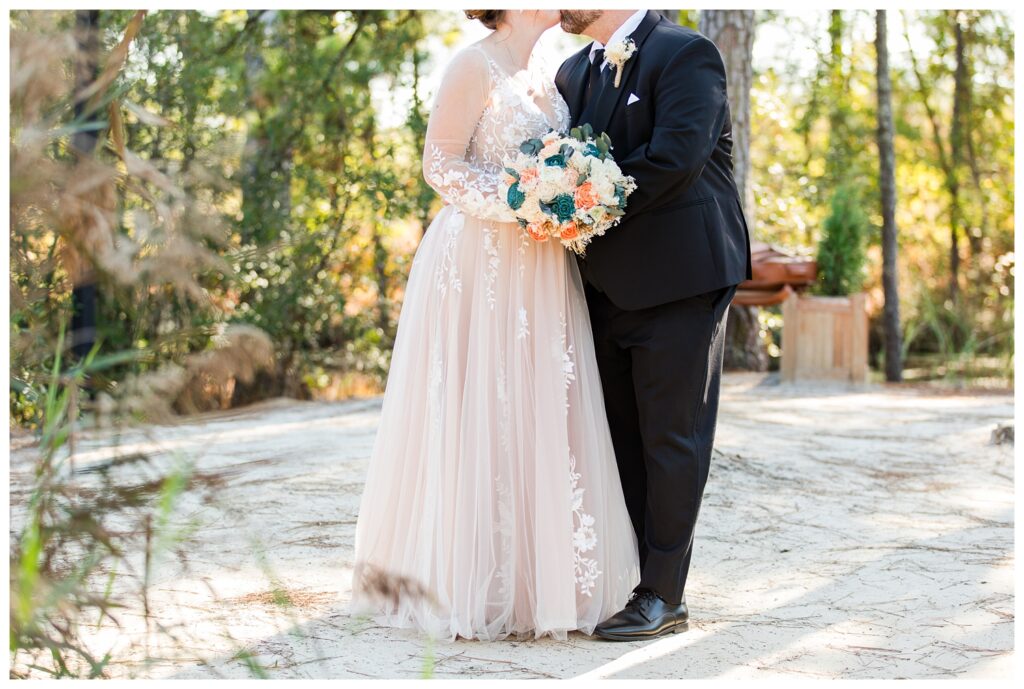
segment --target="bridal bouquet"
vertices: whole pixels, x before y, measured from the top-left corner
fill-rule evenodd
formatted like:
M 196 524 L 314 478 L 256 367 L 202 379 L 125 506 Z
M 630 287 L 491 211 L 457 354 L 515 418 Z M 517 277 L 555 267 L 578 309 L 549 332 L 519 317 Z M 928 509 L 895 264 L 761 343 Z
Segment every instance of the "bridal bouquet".
M 520 225 L 533 240 L 540 242 L 557 237 L 566 248 L 582 255 L 588 242 L 619 222 L 626 206 L 626 198 L 636 187 L 634 178 L 624 175 L 610 154 L 611 141 L 605 132 L 595 138 L 589 123 L 573 129 L 567 137 L 552 129 L 541 138 L 524 141 L 515 157 L 505 159 L 505 199 L 516 214 Z

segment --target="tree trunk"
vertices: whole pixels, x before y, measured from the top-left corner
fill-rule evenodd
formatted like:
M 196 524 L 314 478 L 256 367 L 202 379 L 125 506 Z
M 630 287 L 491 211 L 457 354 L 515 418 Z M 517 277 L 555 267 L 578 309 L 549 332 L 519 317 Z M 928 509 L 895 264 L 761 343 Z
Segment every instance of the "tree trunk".
M 372 240 L 373 262 L 373 270 L 378 292 L 377 304 L 378 314 L 378 325 L 384 344 L 392 344 L 392 327 L 390 292 L 390 279 L 387 269 L 389 254 L 383 241 L 384 224 L 375 220 L 373 224 Z
M 97 276 L 93 265 L 71 243 L 65 243 L 62 257 L 72 285 L 71 303 L 72 313 L 69 340 L 73 354 L 79 358 L 85 357 L 93 347 L 96 338 Z M 76 25 L 75 94 L 74 111 L 76 120 L 85 115 L 84 125 L 96 124 L 103 116 L 97 108 L 86 114 L 88 99 L 81 96 L 98 76 L 100 42 L 99 37 L 99 24 L 100 12 L 96 10 L 80 10 L 75 13 Z M 80 159 L 92 157 L 98 142 L 98 130 L 91 127 L 84 127 L 71 136 L 71 148 Z M 94 392 L 88 381 L 85 387 L 91 396 Z
M 877 10 L 875 35 L 877 86 L 877 142 L 879 153 L 879 181 L 883 222 L 882 233 L 884 307 L 883 318 L 885 337 L 885 372 L 887 380 L 895 382 L 902 380 L 902 337 L 900 319 L 897 265 L 897 229 L 895 219 L 896 195 L 893 112 L 892 107 L 892 89 L 887 42 L 887 18 L 885 10 Z
M 847 30 L 841 10 L 831 10 L 829 28 L 830 50 L 828 64 L 828 128 L 829 134 L 825 165 L 825 178 L 823 188 L 837 189 L 851 182 L 859 183 L 861 175 L 858 171 L 853 169 L 860 143 L 851 130 L 850 114 L 849 81 L 852 70 L 848 65 L 849 59 L 844 51 L 843 40 Z
M 424 105 L 419 95 L 419 89 L 423 79 L 422 70 L 422 65 L 425 55 L 415 46 L 411 50 L 412 74 L 412 106 L 410 114 L 410 124 L 416 143 L 416 151 L 422 153 L 425 146 L 426 117 Z M 432 198 L 434 193 L 419 175 L 419 189 L 418 218 L 420 226 L 420 238 L 424 236 L 431 219 L 430 203 L 427 199 Z M 428 195 L 424 199 L 424 191 Z
M 733 157 L 733 173 L 747 220 L 751 227 L 754 216 L 754 203 L 752 186 L 749 179 L 750 171 L 750 93 L 753 79 L 752 60 L 752 49 L 755 32 L 755 12 L 751 10 L 702 10 L 700 17 L 700 31 L 717 45 L 724 59 L 727 72 L 727 84 L 732 121 Z
M 733 151 L 733 172 L 748 226 L 753 236 L 755 229 L 755 209 L 750 173 L 750 93 L 753 79 L 752 60 L 752 48 L 756 27 L 755 10 L 701 10 L 700 15 L 699 30 L 717 45 L 725 61 L 732 127 Z M 739 369 L 761 371 L 767 370 L 768 358 L 765 344 L 761 338 L 757 307 L 745 307 L 734 305 L 729 310 L 726 329 L 726 347 L 723 366 L 728 369 Z
M 841 116 L 842 109 L 838 100 L 842 98 L 842 10 L 831 10 L 828 30 L 830 43 L 830 50 L 828 68 L 828 82 L 829 94 L 832 99 L 828 114 L 828 125 L 829 139 L 826 157 L 826 181 L 831 183 L 834 188 L 839 186 L 839 180 L 846 171 L 846 166 L 839 162 L 840 142 L 842 138 L 843 120 Z
M 963 124 L 966 111 L 965 103 L 967 72 L 964 31 L 956 10 L 949 13 L 953 27 L 955 42 L 954 94 L 950 132 L 950 163 L 951 173 L 948 177 L 947 183 L 952 200 L 951 211 L 950 295 L 955 304 L 958 298 L 960 259 L 959 237 L 961 233 L 967 233 L 962 210 L 959 203 L 959 172 L 963 163 L 964 143 L 964 129 Z
M 958 180 L 955 167 L 952 162 L 953 152 L 948 155 L 938 122 L 938 115 L 932 106 L 929 96 L 929 88 L 930 82 L 923 73 L 915 55 L 909 33 L 904 21 L 904 35 L 912 69 L 914 73 L 919 94 L 930 124 L 940 166 L 943 171 L 947 191 L 950 195 L 950 204 L 949 208 L 951 245 L 950 250 L 950 266 L 949 289 L 951 300 L 956 304 L 959 300 L 959 233 L 958 229 L 961 217 Z
M 290 216 L 291 145 L 286 136 L 270 134 L 276 129 L 280 129 L 281 123 L 270 121 L 275 117 L 284 117 L 262 113 L 274 110 L 270 107 L 277 95 L 265 92 L 262 83 L 266 69 L 261 49 L 262 34 L 271 31 L 273 26 L 279 20 L 274 11 L 249 10 L 250 19 L 265 24 L 257 33 L 260 38 L 246 48 L 244 77 L 248 107 L 259 116 L 257 123 L 248 129 L 241 170 L 242 210 L 243 215 L 242 234 L 244 240 L 252 240 L 261 245 L 276 239 L 287 224 Z
M 982 185 L 982 178 L 973 143 L 975 129 L 971 125 L 973 113 L 973 70 L 968 56 L 965 49 L 965 71 L 962 85 L 961 94 L 965 133 L 964 140 L 965 150 L 980 213 L 980 221 L 977 234 L 972 229 L 967 233 L 975 266 L 983 251 L 982 239 L 986 235 L 989 222 L 988 215 L 988 205 L 985 192 Z M 967 18 L 967 23 L 964 29 L 965 48 L 969 48 L 973 39 L 973 26 L 971 18 Z

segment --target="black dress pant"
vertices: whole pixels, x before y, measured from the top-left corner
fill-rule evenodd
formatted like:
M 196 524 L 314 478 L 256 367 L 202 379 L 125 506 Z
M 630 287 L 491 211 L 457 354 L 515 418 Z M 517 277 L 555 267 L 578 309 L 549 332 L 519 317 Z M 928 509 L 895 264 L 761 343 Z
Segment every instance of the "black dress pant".
M 615 306 L 604 293 L 585 283 L 605 404 L 626 503 L 638 541 L 641 576 L 639 587 L 651 588 L 671 604 L 678 604 L 683 595 L 691 558 L 694 531 L 708 474 L 716 425 L 727 309 L 736 289 L 736 285 L 641 310 L 624 310 Z

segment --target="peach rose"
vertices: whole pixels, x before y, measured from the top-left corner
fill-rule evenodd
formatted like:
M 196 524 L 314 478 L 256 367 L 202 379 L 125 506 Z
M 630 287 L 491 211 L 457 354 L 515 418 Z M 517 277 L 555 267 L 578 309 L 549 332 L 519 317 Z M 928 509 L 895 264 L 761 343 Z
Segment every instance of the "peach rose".
M 520 184 L 523 185 L 537 178 L 538 174 L 536 168 L 531 168 L 524 169 L 520 173 Z
M 543 242 L 548 240 L 548 236 L 540 223 L 528 223 L 525 229 L 528 235 L 537 242 Z
M 546 158 L 557 153 L 560 150 L 561 146 L 557 141 L 553 141 L 546 144 L 541 150 L 539 154 L 540 158 Z
M 587 210 L 597 205 L 598 199 L 591 183 L 588 181 L 576 189 L 574 197 L 576 207 L 583 210 Z
M 561 230 L 560 237 L 561 239 L 568 240 L 576 239 L 579 235 L 578 229 L 575 221 L 571 221 Z

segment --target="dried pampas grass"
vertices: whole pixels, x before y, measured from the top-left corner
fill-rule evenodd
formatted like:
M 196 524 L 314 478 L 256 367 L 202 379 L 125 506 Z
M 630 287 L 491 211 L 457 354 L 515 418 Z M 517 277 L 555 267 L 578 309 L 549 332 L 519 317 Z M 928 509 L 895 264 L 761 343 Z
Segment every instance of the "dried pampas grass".
M 12 15 L 10 100 L 11 104 L 11 219 L 12 367 L 27 386 L 45 378 L 45 362 L 52 356 L 59 322 L 70 314 L 68 295 L 73 287 L 96 283 L 116 299 L 145 304 L 159 299 L 212 312 L 216 311 L 203 282 L 207 275 L 232 273 L 231 264 L 217 253 L 229 240 L 228 226 L 203 190 L 216 186 L 201 163 L 182 169 L 177 162 L 148 159 L 129 147 L 122 112 L 128 109 L 150 127 L 174 127 L 169 120 L 138 105 L 119 102 L 117 83 L 136 35 L 144 31 L 144 12 L 135 12 L 123 29 L 120 41 L 106 55 L 92 56 L 102 66 L 94 79 L 79 49 L 90 41 L 66 28 L 67 12 L 17 12 Z M 152 369 L 115 384 L 102 399 L 96 399 L 98 420 L 109 420 L 113 415 L 166 421 L 175 411 L 193 411 L 221 407 L 230 398 L 235 380 L 251 381 L 255 371 L 272 363 L 273 347 L 265 335 L 252 326 L 224 326 L 206 350 L 188 355 L 192 342 L 173 350 L 158 349 L 165 344 L 150 342 L 134 353 Z M 77 149 L 75 139 L 92 133 L 98 137 L 96 150 Z M 172 331 L 181 328 L 183 319 L 164 319 Z M 159 357 L 176 362 L 153 368 Z M 75 117 L 76 106 L 93 115 Z
M 230 273 L 230 265 L 213 249 L 226 243 L 229 233 L 217 210 L 189 195 L 193 175 L 174 169 L 173 163 L 147 160 L 127 147 L 121 111 L 127 107 L 112 97 L 112 88 L 127 58 L 132 39 L 142 29 L 143 11 L 132 16 L 118 45 L 107 55 L 100 75 L 81 92 L 75 92 L 74 69 L 80 68 L 74 31 L 60 28 L 60 12 L 19 12 L 12 16 L 10 101 L 11 105 L 10 182 L 12 305 L 28 312 L 40 297 L 37 285 L 48 284 L 63 290 L 104 277 L 123 287 L 141 294 L 161 286 L 194 303 L 209 306 L 209 298 L 199 280 L 211 271 Z M 13 361 L 31 363 L 47 348 L 33 338 L 14 338 Z M 84 104 L 87 112 L 107 111 L 103 130 L 74 118 L 73 107 Z M 75 135 L 94 130 L 99 139 L 96 151 L 81 152 L 73 144 Z M 171 126 L 167 120 L 155 114 L 149 120 L 150 126 Z M 52 259 L 59 256 L 61 270 L 54 276 Z M 143 109 L 132 104 L 133 113 Z
M 131 376 L 118 386 L 113 394 L 100 393 L 96 407 L 98 425 L 108 426 L 116 419 L 122 421 L 128 419 L 167 423 L 175 420 L 178 413 L 193 413 L 229 407 L 235 381 L 251 382 L 258 371 L 272 368 L 274 361 L 274 346 L 267 334 L 258 328 L 243 324 L 231 324 L 223 327 L 220 333 L 212 338 L 212 348 L 186 356 L 182 364 L 166 363 L 151 371 Z

